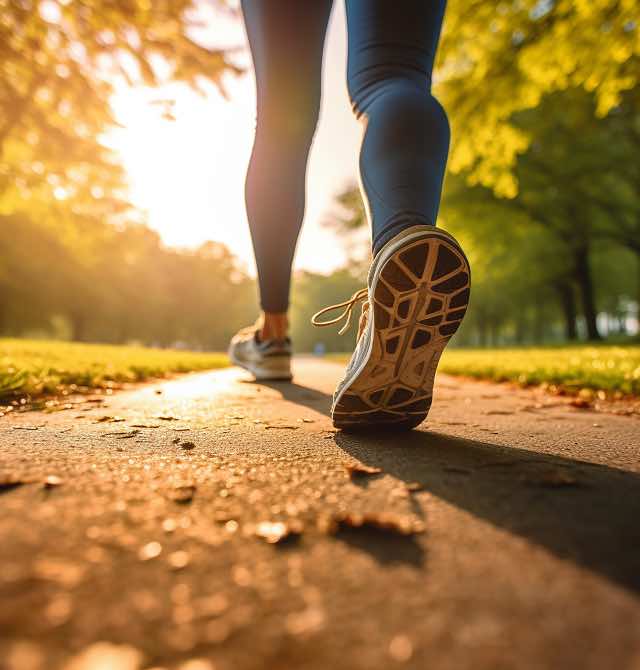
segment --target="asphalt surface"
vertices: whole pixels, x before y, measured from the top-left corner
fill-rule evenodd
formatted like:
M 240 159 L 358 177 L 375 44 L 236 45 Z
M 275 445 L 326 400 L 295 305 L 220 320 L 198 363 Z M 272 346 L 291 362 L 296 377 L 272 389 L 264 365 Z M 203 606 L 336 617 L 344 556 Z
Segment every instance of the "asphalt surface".
M 136 670 L 378 669 L 640 669 L 640 419 L 572 407 L 566 400 L 507 386 L 439 377 L 430 418 L 419 430 L 399 435 L 349 435 L 333 431 L 327 413 L 340 365 L 300 360 L 295 383 L 256 384 L 236 369 L 187 376 L 118 393 L 77 398 L 40 412 L 11 412 L 0 419 L 0 669 L 18 670 Z

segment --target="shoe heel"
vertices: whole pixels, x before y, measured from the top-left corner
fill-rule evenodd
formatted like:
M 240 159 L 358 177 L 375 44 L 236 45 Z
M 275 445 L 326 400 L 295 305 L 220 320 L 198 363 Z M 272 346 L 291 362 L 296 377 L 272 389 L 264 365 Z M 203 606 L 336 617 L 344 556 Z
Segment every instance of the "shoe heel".
M 272 356 L 264 360 L 259 364 L 253 364 L 250 370 L 258 381 L 277 380 L 288 380 L 292 379 L 291 362 L 290 356 Z

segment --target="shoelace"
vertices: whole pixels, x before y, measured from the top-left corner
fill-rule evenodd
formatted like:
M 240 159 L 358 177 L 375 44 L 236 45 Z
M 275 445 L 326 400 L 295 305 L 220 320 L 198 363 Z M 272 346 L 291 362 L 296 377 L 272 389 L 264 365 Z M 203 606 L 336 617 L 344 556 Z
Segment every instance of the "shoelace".
M 342 334 L 347 331 L 351 323 L 352 313 L 355 306 L 358 302 L 368 299 L 368 288 L 365 287 L 354 293 L 352 297 L 344 302 L 325 307 L 314 314 L 311 319 L 311 323 L 317 327 L 326 327 L 338 323 L 344 319 L 347 320 L 337 333 Z M 322 315 L 344 307 L 344 311 L 335 318 L 325 321 L 318 320 Z M 366 314 L 368 310 L 368 302 L 365 302 L 362 307 L 362 318 L 366 318 Z M 359 328 L 362 330 L 362 320 Z

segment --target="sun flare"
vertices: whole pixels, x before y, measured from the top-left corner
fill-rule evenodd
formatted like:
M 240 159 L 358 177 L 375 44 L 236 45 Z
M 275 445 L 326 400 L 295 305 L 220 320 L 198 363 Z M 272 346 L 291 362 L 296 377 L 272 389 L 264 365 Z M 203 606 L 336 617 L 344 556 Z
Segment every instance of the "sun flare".
M 254 273 L 254 262 L 244 203 L 244 181 L 255 129 L 255 90 L 250 68 L 247 75 L 227 81 L 228 100 L 211 86 L 204 97 L 181 84 L 160 90 L 119 88 L 111 103 L 122 127 L 110 133 L 107 141 L 119 154 L 128 175 L 131 199 L 146 215 L 149 225 L 159 232 L 165 244 L 181 247 L 196 246 L 207 240 L 222 241 Z M 321 118 L 311 155 L 307 178 L 307 203 L 305 221 L 297 252 L 295 267 L 327 272 L 347 262 L 346 252 L 332 231 L 322 225 L 330 215 L 334 197 L 344 185 L 356 179 L 359 129 L 350 112 L 344 81 L 346 38 L 342 8 L 336 8 L 329 31 L 326 49 Z

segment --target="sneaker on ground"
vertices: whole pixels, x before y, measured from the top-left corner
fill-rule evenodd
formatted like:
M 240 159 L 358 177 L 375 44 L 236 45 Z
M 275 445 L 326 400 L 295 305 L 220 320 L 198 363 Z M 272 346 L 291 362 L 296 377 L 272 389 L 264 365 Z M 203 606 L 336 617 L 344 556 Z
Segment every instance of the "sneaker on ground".
M 383 428 L 409 429 L 418 426 L 426 417 L 431 405 L 435 372 L 441 355 L 449 340 L 459 327 L 468 305 L 470 292 L 470 270 L 468 260 L 456 240 L 449 234 L 432 226 L 416 225 L 403 231 L 386 243 L 375 256 L 368 277 L 368 286 L 343 303 L 323 309 L 312 317 L 313 325 L 328 325 L 347 319 L 341 333 L 348 327 L 354 305 L 364 299 L 356 348 L 334 395 L 331 413 L 335 427 L 348 430 Z M 338 308 L 345 308 L 341 315 L 328 321 L 317 321 L 322 314 Z
M 228 351 L 229 357 L 233 363 L 251 372 L 257 380 L 292 380 L 291 364 L 292 346 L 289 338 L 281 340 L 260 340 L 258 334 L 259 329 L 257 324 L 239 331 L 231 340 Z

